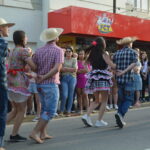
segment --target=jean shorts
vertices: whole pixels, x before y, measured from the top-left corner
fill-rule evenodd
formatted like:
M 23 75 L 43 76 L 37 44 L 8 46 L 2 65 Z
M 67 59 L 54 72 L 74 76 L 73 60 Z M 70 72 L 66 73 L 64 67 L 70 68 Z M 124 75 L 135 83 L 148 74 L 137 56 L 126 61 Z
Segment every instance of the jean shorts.
M 29 85 L 28 90 L 30 93 L 38 93 L 37 86 L 37 84 L 36 83 L 32 83 L 32 81 Z
M 41 116 L 40 116 L 43 120 L 47 120 L 47 121 L 52 119 L 55 115 L 57 111 L 58 102 L 59 98 L 59 89 L 57 84 L 53 83 L 48 83 L 50 84 L 38 84 L 37 87 L 40 98 L 41 104 Z

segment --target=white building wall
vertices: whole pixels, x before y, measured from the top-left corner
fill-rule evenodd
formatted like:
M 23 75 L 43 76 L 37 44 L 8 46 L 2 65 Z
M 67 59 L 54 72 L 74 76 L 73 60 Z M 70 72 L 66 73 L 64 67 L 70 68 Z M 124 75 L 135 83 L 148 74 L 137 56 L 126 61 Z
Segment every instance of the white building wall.
M 61 8 L 71 6 L 75 6 L 87 8 L 98 10 L 111 10 L 112 12 L 113 8 L 112 10 L 113 1 L 111 0 L 99 1 L 101 0 L 50 0 L 50 11 L 56 10 Z
M 48 12 L 70 6 L 75 6 L 87 8 L 104 11 L 113 12 L 113 0 L 0 0 L 0 17 L 2 17 L 11 22 L 15 22 L 16 24 L 10 31 L 10 37 L 8 38 L 9 44 L 10 42 L 10 47 L 12 47 L 12 35 L 13 31 L 18 30 L 23 30 L 27 33 L 29 44 L 29 46 L 33 49 L 35 49 L 43 44 L 43 43 L 40 42 L 39 37 L 43 29 L 47 28 L 47 14 Z M 137 10 L 131 11 L 133 7 L 129 4 L 130 0 L 116 0 L 117 4 L 117 8 L 116 12 L 120 14 L 135 16 L 150 19 L 149 12 L 144 12 Z M 149 1 L 149 6 L 150 4 L 150 0 Z
M 15 27 L 14 25 L 11 29 L 10 27 L 10 35 L 7 39 L 9 42 L 9 46 L 10 48 L 14 47 L 12 40 L 13 38 L 13 32 L 16 30 L 21 30 L 25 31 L 28 37 L 28 44 L 27 46 L 31 47 L 34 51 L 37 47 L 38 43 L 40 43 L 39 36 L 42 30 L 43 19 L 42 15 L 42 11 L 39 9 L 35 9 L 32 7 L 31 9 L 31 7 L 27 9 L 26 8 L 22 8 L 24 7 L 22 6 L 29 7 L 29 3 L 19 3 L 23 5 L 17 6 L 19 5 L 11 2 L 15 0 L 4 0 L 4 4 L 3 2 L 1 6 L 0 4 L 0 17 L 1 17 L 7 20 L 7 21 L 15 23 Z M 28 5 L 25 5 L 26 4 Z
M 111 12 L 113 12 L 113 0 L 82 0 L 50 0 L 50 11 L 56 10 L 64 7 L 71 6 L 75 6 L 87 8 L 99 10 Z M 142 10 L 136 10 L 134 7 L 134 6 L 129 5 L 130 0 L 116 0 L 116 4 L 117 10 L 116 8 L 116 13 L 121 14 L 133 16 L 150 19 L 150 15 L 148 11 L 147 12 Z M 150 0 L 149 0 L 149 4 L 150 4 Z

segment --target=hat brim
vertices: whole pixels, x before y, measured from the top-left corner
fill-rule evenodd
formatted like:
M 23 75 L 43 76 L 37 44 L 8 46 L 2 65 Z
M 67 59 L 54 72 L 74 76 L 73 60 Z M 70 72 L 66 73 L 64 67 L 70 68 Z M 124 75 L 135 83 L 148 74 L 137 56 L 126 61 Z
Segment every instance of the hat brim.
M 128 40 L 121 39 L 116 41 L 117 44 L 120 45 L 125 45 L 131 43 L 132 43 L 138 39 L 137 37 L 132 37 L 131 39 L 127 41 Z
M 47 37 L 45 35 L 46 30 L 42 32 L 40 36 L 40 40 L 43 42 L 49 42 L 54 40 L 61 35 L 64 30 L 65 29 L 59 28 L 55 28 L 57 31 L 57 35 L 54 36 L 54 37 L 47 39 Z
M 15 25 L 15 23 L 7 23 L 5 24 L 1 24 L 0 26 L 6 26 L 11 27 Z

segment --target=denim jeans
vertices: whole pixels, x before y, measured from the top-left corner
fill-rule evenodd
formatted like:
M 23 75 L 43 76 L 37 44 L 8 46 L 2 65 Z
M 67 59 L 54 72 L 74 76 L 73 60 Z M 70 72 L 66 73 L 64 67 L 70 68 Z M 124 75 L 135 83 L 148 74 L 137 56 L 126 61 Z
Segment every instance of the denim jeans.
M 8 98 L 7 91 L 6 87 L 0 84 L 0 137 L 3 137 L 4 135 L 6 124 L 7 109 L 8 105 Z
M 118 109 L 118 113 L 122 115 L 122 117 L 124 117 L 126 113 L 128 110 L 128 109 L 132 104 L 134 100 L 134 86 L 133 82 L 130 82 L 126 83 L 122 83 L 124 84 L 118 83 L 118 96 L 119 102 Z
M 48 83 L 50 84 L 38 84 L 37 87 L 39 93 L 41 104 L 41 116 L 40 116 L 43 120 L 47 120 L 47 121 L 53 118 L 56 113 L 58 104 L 59 96 L 59 89 L 57 84 L 53 83 Z
M 66 110 L 69 114 L 71 111 L 71 110 L 73 102 L 73 97 L 76 84 L 76 77 L 74 77 L 71 75 L 63 75 L 61 79 L 61 100 L 60 111 L 63 112 L 65 111 L 65 106 L 66 108 Z M 67 107 L 66 105 L 67 103 Z

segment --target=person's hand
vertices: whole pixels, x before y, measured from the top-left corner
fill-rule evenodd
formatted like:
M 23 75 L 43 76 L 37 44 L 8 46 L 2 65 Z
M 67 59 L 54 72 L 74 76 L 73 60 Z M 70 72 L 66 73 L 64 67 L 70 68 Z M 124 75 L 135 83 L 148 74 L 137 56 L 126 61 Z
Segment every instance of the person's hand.
M 121 76 L 126 73 L 125 72 L 124 70 L 118 70 L 114 73 L 118 76 Z
M 31 74 L 26 72 L 27 73 L 25 73 L 28 78 L 31 79 L 32 77 L 32 75 Z
M 38 75 L 36 79 L 36 82 L 39 83 L 41 83 L 44 79 L 45 81 L 45 76 L 43 75 Z
M 147 79 L 147 75 L 145 73 L 143 76 L 144 81 L 145 80 Z

